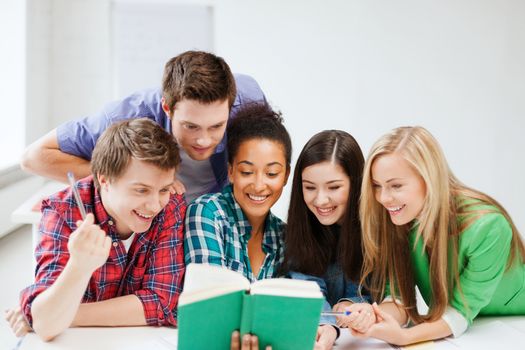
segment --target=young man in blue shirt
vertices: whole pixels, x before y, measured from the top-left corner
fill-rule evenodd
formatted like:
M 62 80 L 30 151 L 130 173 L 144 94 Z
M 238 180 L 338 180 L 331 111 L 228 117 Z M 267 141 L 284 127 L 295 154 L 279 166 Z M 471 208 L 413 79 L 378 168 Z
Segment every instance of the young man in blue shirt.
M 82 178 L 90 174 L 90 164 L 91 154 L 98 138 L 107 127 L 115 122 L 132 118 L 146 117 L 155 121 L 174 135 L 180 147 L 182 161 L 177 173 L 178 180 L 175 187 L 178 193 L 186 192 L 186 198 L 188 202 L 205 193 L 220 191 L 227 182 L 227 166 L 225 144 L 225 131 L 228 120 L 234 117 L 241 106 L 248 103 L 265 101 L 264 95 L 254 78 L 244 75 L 233 75 L 228 65 L 222 58 L 210 53 L 198 51 L 188 51 L 169 60 L 165 66 L 162 84 L 162 89 L 151 89 L 139 91 L 119 101 L 108 104 L 99 113 L 62 124 L 27 147 L 22 159 L 22 169 L 43 176 L 66 182 L 66 172 L 72 170 L 77 178 Z

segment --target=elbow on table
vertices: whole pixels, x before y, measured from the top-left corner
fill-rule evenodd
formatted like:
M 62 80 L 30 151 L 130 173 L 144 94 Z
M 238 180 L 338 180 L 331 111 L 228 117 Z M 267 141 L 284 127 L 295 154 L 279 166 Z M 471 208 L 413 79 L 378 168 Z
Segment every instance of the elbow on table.
M 41 340 L 45 342 L 49 342 L 53 340 L 59 333 L 53 333 L 35 329 L 35 333 L 38 335 Z
M 33 323 L 33 328 L 34 332 L 38 335 L 41 340 L 45 342 L 49 342 L 51 341 L 62 332 L 55 329 L 51 329 L 44 324 L 44 322 L 39 322 L 35 319 Z

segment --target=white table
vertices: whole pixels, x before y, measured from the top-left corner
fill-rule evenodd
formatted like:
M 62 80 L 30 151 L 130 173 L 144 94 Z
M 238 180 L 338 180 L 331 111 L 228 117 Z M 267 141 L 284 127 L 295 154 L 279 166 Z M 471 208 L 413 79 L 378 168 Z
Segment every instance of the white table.
M 117 328 L 70 328 L 49 343 L 44 343 L 33 333 L 28 334 L 21 343 L 20 349 L 41 350 L 57 350 L 61 349 L 90 350 L 94 349 L 101 350 L 105 349 L 112 350 L 122 349 L 127 350 L 150 349 L 154 350 L 167 349 L 176 349 L 175 345 L 170 347 L 169 342 L 176 343 L 177 330 L 173 328 L 161 327 L 121 327 Z M 354 338 L 347 330 L 343 330 L 342 334 L 333 350 L 382 349 L 393 349 L 389 344 L 375 340 L 362 340 Z M 516 349 L 523 349 L 525 340 L 525 316 L 513 316 L 509 317 L 489 317 L 476 319 L 473 328 L 495 320 L 499 320 L 524 333 L 518 336 L 519 339 L 515 339 Z M 447 340 L 442 340 L 434 342 L 434 349 L 439 350 L 456 350 L 461 349 Z M 513 350 L 506 347 L 504 350 Z
M 41 217 L 40 209 L 36 211 L 32 209 L 45 198 L 52 194 L 64 189 L 67 185 L 59 182 L 51 181 L 46 183 L 36 192 L 16 209 L 11 215 L 11 220 L 16 223 L 28 224 L 32 224 L 32 236 L 33 252 L 39 240 L 38 227 Z

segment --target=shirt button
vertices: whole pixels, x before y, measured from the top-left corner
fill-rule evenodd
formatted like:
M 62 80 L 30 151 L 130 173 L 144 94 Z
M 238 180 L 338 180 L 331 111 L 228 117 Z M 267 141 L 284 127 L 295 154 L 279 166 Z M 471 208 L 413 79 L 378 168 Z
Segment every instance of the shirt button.
M 114 241 L 113 244 L 114 247 L 117 247 L 118 246 L 118 242 Z
M 108 223 L 109 225 L 113 226 L 114 224 L 112 220 L 109 220 Z

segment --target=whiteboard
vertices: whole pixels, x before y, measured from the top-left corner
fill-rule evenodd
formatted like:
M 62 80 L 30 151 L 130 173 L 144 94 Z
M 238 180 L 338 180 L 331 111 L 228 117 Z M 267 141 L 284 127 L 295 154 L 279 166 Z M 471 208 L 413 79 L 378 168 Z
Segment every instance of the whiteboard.
M 194 50 L 213 51 L 213 10 L 212 6 L 200 4 L 184 4 L 140 1 L 128 2 L 114 0 L 111 5 L 112 51 L 113 91 L 114 98 L 121 98 L 135 91 L 145 88 L 160 86 L 165 63 L 171 58 L 187 50 Z

